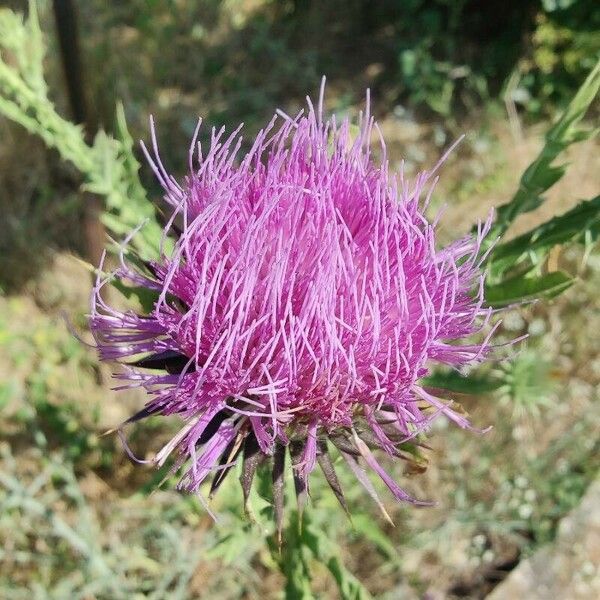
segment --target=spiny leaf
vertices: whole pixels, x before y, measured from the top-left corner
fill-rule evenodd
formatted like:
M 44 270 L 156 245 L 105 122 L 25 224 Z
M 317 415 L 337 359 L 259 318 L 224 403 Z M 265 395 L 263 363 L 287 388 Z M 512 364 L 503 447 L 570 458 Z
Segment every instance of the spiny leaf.
M 0 113 L 23 126 L 31 133 L 40 137 L 48 147 L 56 149 L 64 160 L 73 164 L 80 172 L 84 181 L 84 188 L 104 197 L 106 204 L 103 220 L 109 229 L 120 236 L 132 230 L 145 220 L 149 221 L 139 235 L 132 240 L 132 245 L 143 258 L 154 258 L 158 256 L 162 233 L 162 229 L 156 219 L 154 208 L 147 198 L 138 176 L 139 165 L 133 153 L 132 141 L 127 131 L 122 107 L 117 109 L 117 138 L 100 131 L 91 145 L 86 143 L 81 126 L 73 124 L 59 114 L 47 94 L 47 88 L 43 75 L 43 60 L 45 49 L 37 18 L 36 3 L 31 0 L 28 19 L 24 22 L 22 17 L 8 10 L 0 10 L 0 50 L 8 51 L 16 60 L 9 62 L 0 53 Z M 166 252 L 172 248 L 172 242 L 166 240 Z
M 596 65 L 578 91 L 559 120 L 547 133 L 545 143 L 537 158 L 528 166 L 521 178 L 518 189 L 511 201 L 498 208 L 496 221 L 489 236 L 490 240 L 503 235 L 518 215 L 533 210 L 539 206 L 543 200 L 542 194 L 558 181 L 564 173 L 564 166 L 552 166 L 553 161 L 571 144 L 586 139 L 592 135 L 593 131 L 587 132 L 576 128 L 597 94 L 600 87 L 600 60 Z M 493 253 L 489 260 L 493 262 Z
M 557 271 L 534 278 L 528 277 L 519 277 L 507 280 L 499 284 L 492 286 L 486 286 L 485 291 L 485 298 L 489 306 L 496 307 L 501 307 L 525 301 L 537 299 L 543 296 L 550 298 L 555 296 L 562 292 L 572 285 L 574 280 L 565 273 L 560 271 Z
M 511 268 L 523 257 L 535 255 L 535 262 L 539 264 L 544 260 L 551 248 L 556 245 L 584 239 L 587 234 L 591 232 L 592 240 L 597 239 L 600 234 L 600 195 L 592 199 L 582 202 L 562 215 L 555 217 L 550 220 L 515 238 L 498 246 L 494 250 L 494 260 L 492 264 L 492 272 L 496 277 Z

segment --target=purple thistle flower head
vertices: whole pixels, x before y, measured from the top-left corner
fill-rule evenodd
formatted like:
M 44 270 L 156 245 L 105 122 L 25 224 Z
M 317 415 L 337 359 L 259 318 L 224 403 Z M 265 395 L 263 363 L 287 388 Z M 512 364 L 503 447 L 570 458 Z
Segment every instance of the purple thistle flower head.
M 323 119 L 323 91 L 318 105 L 292 118 L 279 112 L 243 154 L 238 129 L 230 135 L 214 131 L 206 151 L 194 139 L 190 153 L 190 173 L 181 185 L 168 175 L 159 158 L 153 129 L 153 156 L 147 155 L 173 213 L 164 233 L 176 237 L 173 251 L 140 269 L 123 258 L 115 275 L 123 281 L 152 290 L 157 297 L 149 314 L 117 311 L 105 303 L 100 290 L 109 279 L 99 280 L 94 290 L 90 323 L 101 358 L 125 364 L 118 377 L 145 388 L 150 400 L 128 423 L 153 415 L 178 415 L 183 427 L 152 461 L 159 466 L 174 455 L 174 471 L 186 466 L 179 487 L 194 492 L 211 475 L 211 495 L 237 461 L 242 459 L 241 482 L 246 501 L 257 465 L 272 459 L 275 513 L 281 527 L 285 455 L 288 448 L 299 502 L 306 500 L 309 475 L 318 463 L 342 506 L 346 505 L 329 453 L 335 447 L 380 506 L 363 464 L 379 475 L 398 500 L 415 502 L 382 468 L 372 450 L 403 458 L 402 444 L 425 431 L 440 414 L 467 428 L 467 420 L 420 382 L 434 361 L 457 369 L 483 360 L 490 351 L 489 336 L 479 344 L 459 342 L 480 331 L 491 315 L 484 307 L 480 247 L 488 226 L 441 249 L 436 246 L 435 227 L 423 216 L 434 172 L 423 172 L 411 184 L 401 174 L 389 173 L 384 142 L 377 161 L 370 150 L 370 141 L 376 126 L 367 106 L 355 131 L 347 120 Z

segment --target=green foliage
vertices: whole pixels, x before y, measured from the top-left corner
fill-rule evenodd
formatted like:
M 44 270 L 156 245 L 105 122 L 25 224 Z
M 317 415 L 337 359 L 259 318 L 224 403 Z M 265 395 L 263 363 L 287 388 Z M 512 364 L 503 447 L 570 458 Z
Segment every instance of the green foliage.
M 491 393 L 503 385 L 502 380 L 486 374 L 481 374 L 463 375 L 454 371 L 438 371 L 422 379 L 423 385 L 450 391 L 475 395 Z
M 573 284 L 574 280 L 564 272 L 558 271 L 535 277 L 521 275 L 508 279 L 496 285 L 486 286 L 485 291 L 486 302 L 489 306 L 497 308 L 511 305 L 517 303 L 531 301 L 542 297 L 551 298 L 566 290 Z
M 499 523 L 505 521 L 509 524 L 514 533 L 528 532 L 532 539 L 522 543 L 529 552 L 541 545 L 546 544 L 555 538 L 558 521 L 577 505 L 588 485 L 597 475 L 600 464 L 598 457 L 599 444 L 592 432 L 597 426 L 597 414 L 586 416 L 579 422 L 575 424 L 569 434 L 561 436 L 550 448 L 524 465 L 521 471 L 506 479 L 499 487 L 497 497 L 491 510 L 491 516 Z
M 86 143 L 83 128 L 70 122 L 58 114 L 48 96 L 43 74 L 44 44 L 39 26 L 35 0 L 30 0 L 29 18 L 25 21 L 18 15 L 6 9 L 0 10 L 0 113 L 23 126 L 31 133 L 42 138 L 49 147 L 56 149 L 64 160 L 73 164 L 82 173 L 87 191 L 103 196 L 106 202 L 106 212 L 104 217 L 107 227 L 119 236 L 137 226 L 142 222 L 148 221 L 133 242 L 140 254 L 147 258 L 156 256 L 161 233 L 152 208 L 140 183 L 137 172 L 139 167 L 132 153 L 132 144 L 126 128 L 122 108 L 117 110 L 117 137 L 112 137 L 100 130 L 91 145 Z
M 4 314 L 0 321 L 0 343 L 9 371 L 0 389 L 0 397 L 4 396 L 4 424 L 0 429 L 5 435 L 11 432 L 11 419 L 20 427 L 28 429 L 34 436 L 36 446 L 44 448 L 57 444 L 63 447 L 68 458 L 74 460 L 85 460 L 89 463 L 100 464 L 110 464 L 112 443 L 101 443 L 93 428 L 98 416 L 98 405 L 88 396 L 88 405 L 82 405 L 80 398 L 81 391 L 93 387 L 95 378 L 92 363 L 88 353 L 78 340 L 71 335 L 64 322 L 57 326 L 52 319 L 37 320 L 34 326 L 25 327 L 31 308 L 0 299 L 0 305 Z M 66 379 L 79 381 L 79 390 L 71 393 L 62 387 Z
M 326 567 L 336 583 L 340 599 L 345 600 L 370 600 L 372 597 L 366 589 L 344 565 L 341 559 L 337 545 L 328 536 L 326 531 L 313 525 L 309 514 L 304 514 L 300 520 L 298 513 L 294 511 L 289 520 L 289 525 L 285 532 L 285 540 L 278 558 L 283 572 L 286 578 L 285 596 L 287 600 L 308 599 L 314 598 L 310 585 L 314 572 L 311 563 L 315 561 Z
M 384 556 L 386 560 L 392 563 L 396 562 L 398 558 L 398 550 L 390 538 L 379 526 L 376 520 L 364 513 L 356 513 L 351 516 L 351 521 L 352 529 L 360 536 L 372 543 L 375 548 Z
M 600 204 L 597 198 L 583 203 L 564 214 L 539 225 L 532 230 L 510 241 L 499 244 L 493 249 L 487 259 L 489 274 L 485 290 L 486 301 L 492 306 L 499 307 L 543 297 L 552 298 L 572 285 L 574 280 L 567 274 L 559 271 L 542 274 L 538 273 L 549 253 L 555 246 L 580 240 L 593 240 L 597 235 Z M 495 222 L 488 237 L 487 247 L 496 239 L 504 236 L 519 215 L 536 210 L 544 201 L 544 195 L 565 173 L 567 166 L 554 164 L 570 145 L 589 138 L 594 132 L 580 128 L 579 124 L 600 90 L 600 60 L 589 75 L 558 121 L 547 132 L 544 145 L 536 159 L 529 165 L 521 177 L 518 190 L 510 201 L 498 208 Z
M 163 135 L 178 141 L 193 132 L 196 116 L 190 105 L 200 106 L 212 123 L 227 124 L 244 121 L 252 132 L 269 118 L 274 105 L 296 106 L 307 90 L 314 90 L 322 73 L 345 90 L 350 82 L 371 82 L 392 100 L 448 118 L 479 106 L 501 93 L 507 79 L 516 84 L 506 95 L 532 113 L 546 116 L 568 101 L 598 57 L 597 13 L 594 0 L 580 0 L 569 5 L 531 0 L 476 2 L 472 0 L 405 0 L 401 2 L 377 2 L 337 0 L 322 2 L 259 0 L 253 3 L 204 1 L 190 2 L 127 0 L 116 7 L 94 0 L 82 5 L 82 21 L 95 40 L 90 53 L 92 67 L 102 67 L 102 77 L 92 83 L 96 96 L 112 110 L 114 96 L 126 97 L 131 127 L 147 127 L 143 119 L 136 123 L 135 106 L 152 104 L 152 111 L 171 126 Z M 185 159 L 186 146 L 169 141 L 175 160 Z M 156 102 L 157 91 L 164 101 Z
M 542 264 L 552 248 L 557 245 L 572 242 L 596 242 L 600 233 L 600 195 L 590 200 L 582 202 L 562 215 L 555 217 L 525 233 L 495 247 L 491 266 L 494 277 L 511 269 L 525 261 L 530 261 L 532 265 Z
M 510 202 L 500 206 L 497 210 L 497 215 L 491 236 L 502 236 L 519 215 L 533 210 L 539 207 L 543 201 L 543 194 L 557 182 L 564 174 L 566 165 L 554 166 L 554 161 L 572 144 L 589 138 L 593 132 L 579 128 L 579 124 L 597 95 L 600 88 L 600 60 L 599 60 L 560 118 L 546 133 L 544 145 L 538 156 L 527 168 L 521 178 L 518 190 Z
M 428 37 L 415 46 L 402 50 L 399 55 L 400 79 L 412 104 L 426 106 L 433 111 L 444 117 L 449 117 L 454 106 L 456 90 L 461 82 L 467 82 L 471 92 L 476 92 L 479 97 L 485 97 L 487 92 L 486 83 L 484 79 L 473 74 L 467 65 L 454 65 L 449 62 L 435 59 L 431 54 L 432 38 Z
M 189 540 L 182 540 L 176 523 L 181 517 L 157 500 L 151 512 L 132 503 L 118 508 L 118 520 L 128 528 L 126 542 L 122 540 L 119 530 L 106 531 L 83 491 L 70 463 L 58 453 L 51 453 L 41 460 L 36 453 L 30 453 L 30 460 L 39 460 L 39 471 L 33 476 L 23 476 L 13 455 L 4 446 L 0 455 L 3 468 L 0 474 L 0 533 L 4 542 L 0 557 L 4 564 L 13 564 L 11 569 L 3 570 L 0 576 L 0 590 L 16 600 L 30 598 L 40 599 L 89 598 L 124 600 L 135 597 L 161 599 L 166 597 L 183 600 L 188 597 L 187 588 L 203 550 L 201 545 L 192 546 Z M 165 510 L 171 511 L 170 519 L 165 518 Z
M 529 112 L 537 115 L 549 113 L 550 107 L 566 102 L 600 57 L 600 14 L 595 3 L 582 0 L 543 0 L 542 7 L 535 19 L 535 27 L 531 35 L 528 47 L 517 63 L 514 74 L 519 84 L 508 94 L 514 101 L 524 105 Z
M 425 106 L 441 116 L 448 117 L 460 105 L 467 108 L 496 94 L 508 79 L 506 92 L 509 99 L 524 105 L 533 114 L 547 113 L 550 106 L 565 104 L 600 56 L 599 16 L 594 2 L 589 0 L 558 2 L 547 0 L 540 7 L 538 2 L 490 2 L 485 5 L 476 5 L 468 0 L 452 2 L 445 0 L 410 0 L 397 6 L 387 5 L 379 9 L 373 8 L 376 20 L 390 24 L 394 29 L 398 55 L 398 80 L 402 98 L 415 106 Z
M 489 68 L 489 57 L 485 56 L 488 43 L 481 45 L 477 54 L 471 53 L 472 45 L 469 35 L 480 29 L 485 29 L 485 23 L 480 21 L 482 14 L 471 10 L 467 1 L 449 2 L 445 0 L 412 0 L 404 3 L 391 13 L 398 50 L 398 80 L 401 96 L 414 106 L 424 106 L 444 117 L 449 117 L 460 99 L 467 103 L 475 99 L 485 99 L 489 96 L 486 72 Z M 500 56 L 496 56 L 490 63 L 501 72 L 503 68 L 500 64 Z M 519 15 L 515 15 L 514 28 L 518 30 Z

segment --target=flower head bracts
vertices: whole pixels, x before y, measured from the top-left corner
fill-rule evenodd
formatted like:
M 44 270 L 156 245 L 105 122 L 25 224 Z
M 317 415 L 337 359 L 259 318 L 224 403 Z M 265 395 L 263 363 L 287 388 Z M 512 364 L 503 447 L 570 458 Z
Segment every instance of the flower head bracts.
M 434 360 L 457 369 L 483 360 L 490 351 L 489 336 L 481 343 L 459 344 L 482 328 L 491 313 L 484 308 L 480 246 L 489 226 L 442 249 L 436 247 L 434 226 L 425 218 L 423 196 L 432 182 L 432 173 L 421 173 L 411 185 L 401 174 L 389 174 L 384 144 L 376 161 L 369 147 L 375 123 L 366 110 L 355 135 L 348 121 L 324 120 L 320 104 L 293 119 L 280 113 L 256 138 L 248 153 L 241 153 L 241 137 L 214 131 L 206 152 L 194 141 L 190 155 L 190 174 L 181 185 L 168 175 L 159 159 L 153 132 L 154 156 L 147 155 L 174 212 L 165 232 L 177 237 L 174 250 L 140 271 L 124 262 L 115 276 L 157 292 L 153 309 L 146 315 L 115 311 L 104 302 L 96 285 L 90 322 L 102 358 L 128 364 L 122 377 L 147 389 L 151 400 L 131 421 L 153 414 L 179 414 L 185 421 L 180 433 L 155 457 L 158 465 L 177 450 L 177 467 L 189 464 L 180 485 L 194 492 L 211 473 L 215 489 L 238 458 L 243 457 L 242 485 L 249 487 L 258 461 L 275 454 L 275 469 L 282 469 L 282 449 L 289 445 L 299 498 L 306 492 L 309 474 L 318 462 L 337 496 L 342 493 L 327 455 L 327 439 L 353 464 L 359 459 L 380 475 L 397 499 L 412 500 L 383 471 L 371 450 L 378 448 L 392 456 L 402 455 L 399 444 L 425 430 L 440 413 L 466 427 L 466 419 L 419 384 Z

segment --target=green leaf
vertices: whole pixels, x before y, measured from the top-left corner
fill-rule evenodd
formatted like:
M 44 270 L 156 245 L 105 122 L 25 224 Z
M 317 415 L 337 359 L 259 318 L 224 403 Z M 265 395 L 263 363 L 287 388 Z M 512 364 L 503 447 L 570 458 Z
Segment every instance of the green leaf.
M 309 563 L 310 557 L 310 550 L 305 542 L 304 537 L 300 531 L 300 524 L 297 512 L 293 512 L 291 516 L 286 532 L 284 544 L 282 548 L 283 552 L 279 557 L 278 563 L 286 579 L 285 592 L 285 596 L 286 600 L 311 600 L 314 596 L 311 589 L 311 584 L 312 574 Z
M 442 372 L 435 372 L 421 380 L 424 385 L 460 393 L 471 394 L 482 394 L 489 393 L 501 387 L 502 381 L 494 377 L 487 375 L 472 375 L 464 376 L 455 371 Z
M 592 240 L 598 239 L 600 232 L 600 195 L 590 200 L 582 202 L 569 211 L 538 226 L 528 232 L 498 246 L 494 250 L 493 262 L 491 266 L 493 274 L 497 276 L 514 266 L 523 256 L 530 256 L 535 253 L 536 263 L 540 264 L 553 246 L 569 242 L 583 240 L 589 232 Z
M 374 544 L 381 553 L 389 560 L 395 560 L 398 555 L 397 549 L 386 534 L 381 529 L 378 525 L 376 520 L 370 516 L 365 514 L 353 514 L 351 518 L 352 525 L 355 531 Z
M 577 126 L 587 111 L 600 89 L 600 59 L 578 91 L 559 120 L 547 133 L 545 143 L 537 158 L 528 166 L 521 178 L 519 187 L 512 200 L 498 208 L 496 221 L 489 236 L 490 240 L 503 235 L 515 219 L 521 214 L 536 209 L 543 201 L 542 194 L 555 184 L 563 175 L 565 170 L 565 165 L 555 166 L 551 163 L 571 144 L 588 138 L 595 132 L 580 130 Z
M 162 230 L 156 218 L 154 208 L 148 199 L 139 179 L 139 165 L 133 153 L 133 143 L 126 127 L 122 106 L 117 108 L 116 138 L 100 130 L 91 145 L 86 142 L 82 127 L 74 124 L 60 115 L 49 98 L 43 74 L 43 58 L 45 54 L 45 45 L 38 21 L 35 0 L 30 0 L 28 20 L 7 9 L 0 9 L 0 113 L 41 138 L 47 146 L 58 151 L 62 159 L 73 164 L 81 173 L 85 189 L 103 197 L 105 202 L 104 221 L 109 230 L 120 236 L 147 220 L 144 230 L 130 243 L 143 258 L 150 259 L 158 256 Z M 10 61 L 5 59 L 4 50 L 8 51 L 12 57 Z
M 371 600 L 372 596 L 362 584 L 345 566 L 339 555 L 338 547 L 327 535 L 325 531 L 314 526 L 306 518 L 300 537 L 300 542 L 310 550 L 315 558 L 326 566 L 336 582 L 341 600 Z
M 372 598 L 371 594 L 365 588 L 344 565 L 339 556 L 333 556 L 325 563 L 328 569 L 337 583 L 339 593 L 342 600 L 368 600 Z
M 536 278 L 522 276 L 507 280 L 499 284 L 485 287 L 485 297 L 488 304 L 493 307 L 501 307 L 524 301 L 537 299 L 543 296 L 547 298 L 553 297 L 564 291 L 573 284 L 574 280 L 565 273 L 560 271 L 556 271 Z

